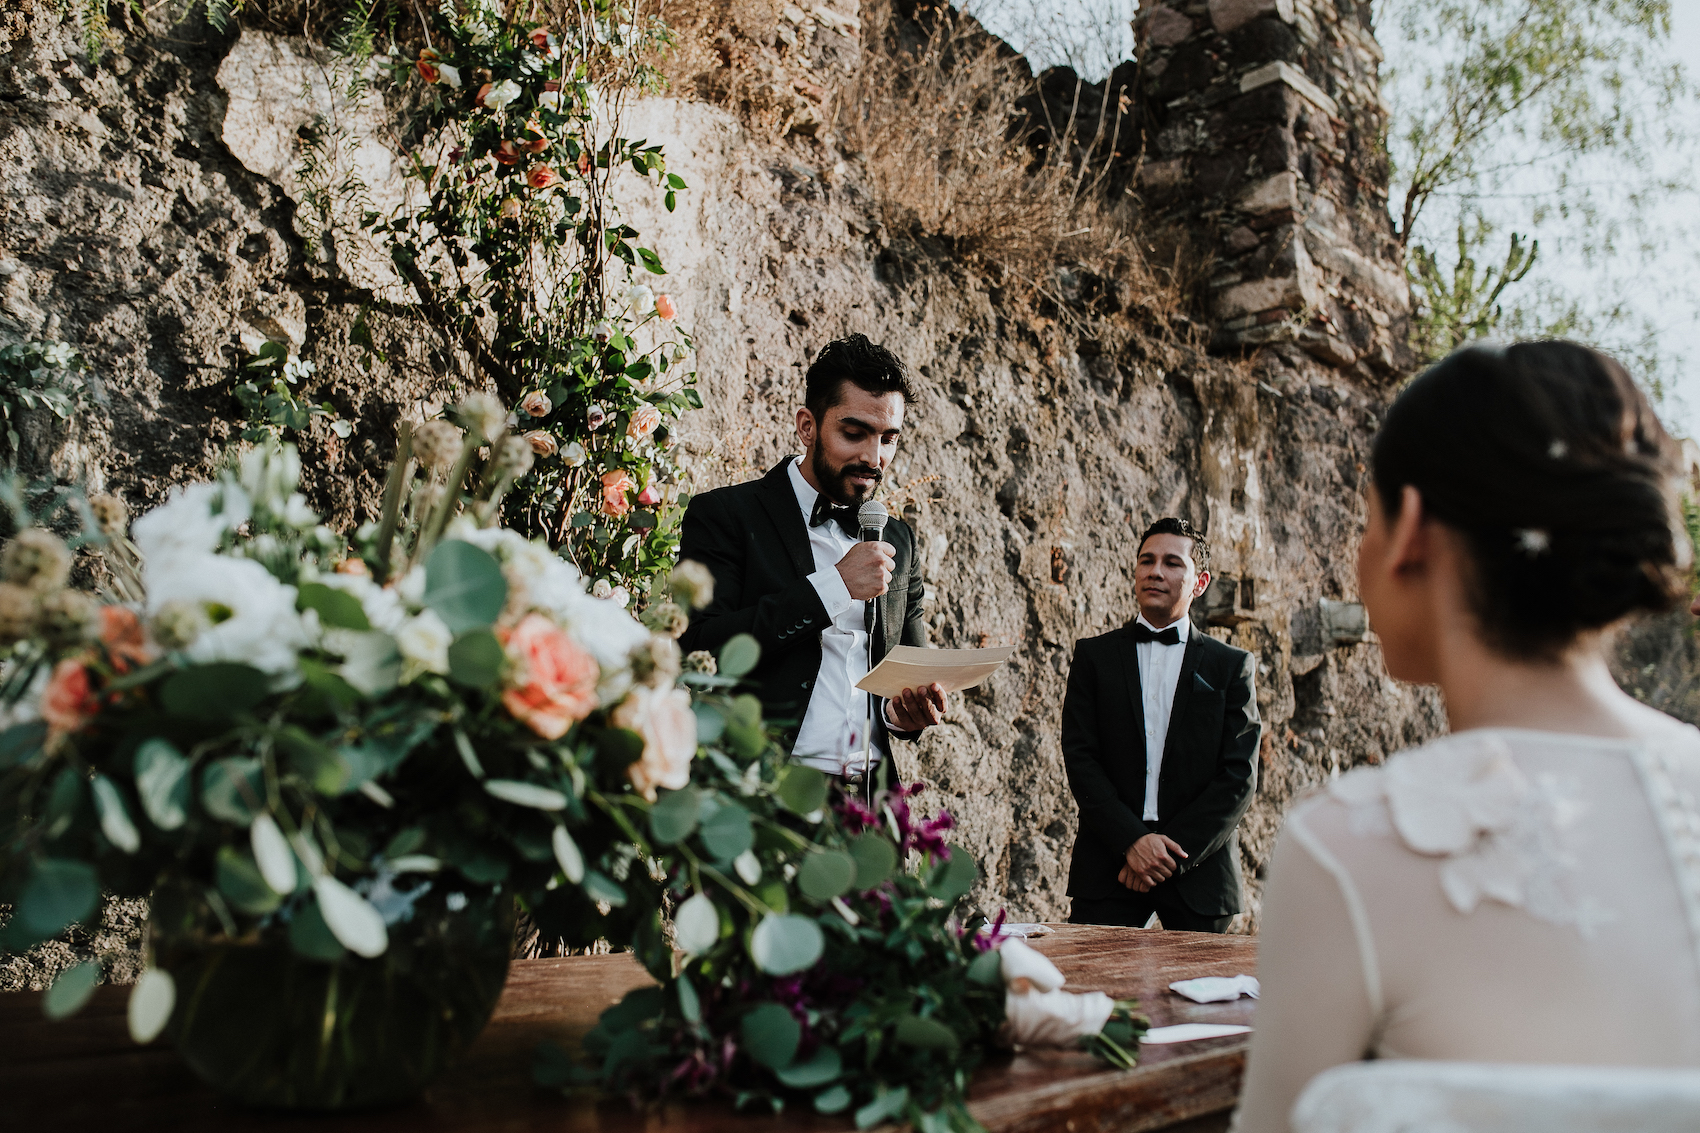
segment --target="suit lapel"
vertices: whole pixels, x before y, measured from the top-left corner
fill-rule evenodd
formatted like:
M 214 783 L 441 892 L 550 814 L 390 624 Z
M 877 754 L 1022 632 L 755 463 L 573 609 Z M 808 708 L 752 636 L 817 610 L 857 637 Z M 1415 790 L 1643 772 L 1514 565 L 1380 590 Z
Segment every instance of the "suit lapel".
M 1190 629 L 1170 713 L 1168 731 L 1164 743 L 1164 763 L 1178 755 L 1177 744 L 1185 724 L 1185 714 L 1193 695 L 1196 672 L 1203 652 L 1202 631 L 1196 625 Z
M 1143 708 L 1143 695 L 1137 650 L 1137 645 L 1130 634 L 1124 629 L 1117 640 L 1124 652 L 1125 660 L 1122 666 L 1127 687 L 1129 707 L 1133 726 L 1131 730 L 1133 754 L 1133 761 L 1138 770 L 1137 782 L 1140 790 L 1144 790 L 1144 779 L 1147 768 L 1147 753 L 1144 739 L 1145 723 Z
M 767 474 L 760 498 L 799 576 L 806 577 L 814 571 L 813 556 L 809 542 L 808 531 L 789 478 L 788 457 Z

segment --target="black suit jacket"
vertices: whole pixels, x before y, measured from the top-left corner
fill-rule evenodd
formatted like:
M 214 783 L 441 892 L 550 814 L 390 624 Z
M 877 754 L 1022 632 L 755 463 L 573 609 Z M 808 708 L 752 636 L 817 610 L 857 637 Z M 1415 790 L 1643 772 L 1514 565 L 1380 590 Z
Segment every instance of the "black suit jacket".
M 1135 641 L 1127 628 L 1077 642 L 1065 695 L 1061 739 L 1068 779 L 1080 810 L 1079 831 L 1073 850 L 1068 895 L 1096 899 L 1129 892 L 1117 879 L 1128 848 L 1147 833 L 1162 833 L 1180 844 L 1187 854 L 1174 875 L 1157 888 L 1173 891 L 1197 914 L 1220 917 L 1242 910 L 1242 885 L 1236 830 L 1254 795 L 1261 729 L 1254 687 L 1255 661 L 1251 654 L 1217 641 L 1195 626 L 1189 636 L 1175 694 L 1158 782 L 1158 821 L 1148 824 L 1143 818 L 1147 766 L 1142 692 Z
M 704 563 L 716 579 L 713 603 L 694 614 L 680 641 L 682 651 L 716 651 L 733 636 L 746 633 L 755 637 L 762 647 L 761 661 L 751 675 L 770 718 L 791 721 L 790 740 L 803 717 L 821 664 L 820 635 L 832 622 L 808 577 L 815 569 L 807 528 L 788 474 L 788 457 L 760 479 L 693 496 L 683 520 L 679 557 Z M 884 529 L 883 541 L 893 547 L 895 564 L 887 593 L 877 599 L 879 628 L 874 641 L 875 663 L 897 644 L 924 646 L 923 584 L 912 530 L 894 516 Z M 893 733 L 911 739 L 912 733 Z

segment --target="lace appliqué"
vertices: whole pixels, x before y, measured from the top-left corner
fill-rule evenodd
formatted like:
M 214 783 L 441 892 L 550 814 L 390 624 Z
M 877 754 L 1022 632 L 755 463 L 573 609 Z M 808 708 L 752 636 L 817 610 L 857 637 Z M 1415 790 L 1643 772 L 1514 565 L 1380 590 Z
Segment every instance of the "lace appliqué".
M 1634 759 L 1658 822 L 1686 913 L 1698 961 L 1700 957 L 1700 807 L 1690 786 L 1694 779 L 1695 766 L 1692 759 L 1680 762 L 1675 752 L 1658 748 L 1643 747 L 1635 753 Z
M 1486 898 L 1523 911 L 1550 923 L 1575 926 L 1585 935 L 1612 915 L 1599 904 L 1576 892 L 1576 863 L 1565 834 L 1585 812 L 1576 787 L 1549 773 L 1529 777 L 1516 765 L 1503 741 L 1491 736 L 1459 736 L 1389 760 L 1383 768 L 1356 771 L 1332 783 L 1330 792 L 1348 807 L 1348 825 L 1355 835 L 1370 837 L 1396 836 L 1414 852 L 1440 858 L 1439 882 L 1450 905 L 1468 915 Z

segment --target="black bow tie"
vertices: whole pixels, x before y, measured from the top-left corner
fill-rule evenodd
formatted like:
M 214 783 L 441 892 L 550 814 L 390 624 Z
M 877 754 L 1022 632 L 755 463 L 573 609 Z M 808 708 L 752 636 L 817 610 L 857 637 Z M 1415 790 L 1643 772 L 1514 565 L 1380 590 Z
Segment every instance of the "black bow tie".
M 850 538 L 857 538 L 860 533 L 859 515 L 857 509 L 847 506 L 836 506 L 831 499 L 822 494 L 817 497 L 808 522 L 811 528 L 821 526 L 830 521 L 836 521 Z
M 1135 622 L 1131 628 L 1132 635 L 1136 643 L 1155 643 L 1172 646 L 1180 644 L 1180 637 L 1177 627 L 1172 625 L 1160 631 L 1152 630 L 1142 623 Z

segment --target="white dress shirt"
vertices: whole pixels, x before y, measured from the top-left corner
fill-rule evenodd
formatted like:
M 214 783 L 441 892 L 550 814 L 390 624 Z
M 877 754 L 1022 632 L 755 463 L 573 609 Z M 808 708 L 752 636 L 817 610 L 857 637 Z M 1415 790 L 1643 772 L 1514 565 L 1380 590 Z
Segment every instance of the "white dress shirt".
M 1179 642 L 1173 646 L 1152 642 L 1141 642 L 1136 645 L 1143 709 L 1147 770 L 1143 819 L 1149 822 L 1158 819 L 1158 784 L 1173 704 L 1190 630 L 1189 618 L 1182 616 L 1173 625 L 1178 632 Z M 1154 631 L 1158 630 L 1141 614 L 1136 623 Z
M 876 741 L 865 760 L 864 750 L 872 708 L 870 695 L 853 687 L 868 673 L 868 635 L 865 628 L 866 602 L 852 598 L 836 565 L 857 542 L 834 521 L 807 528 L 815 570 L 808 577 L 833 623 L 820 634 L 821 663 L 793 749 L 793 760 L 834 775 L 868 771 L 881 757 Z M 788 474 L 806 525 L 820 493 L 803 478 L 796 458 L 788 466 Z

